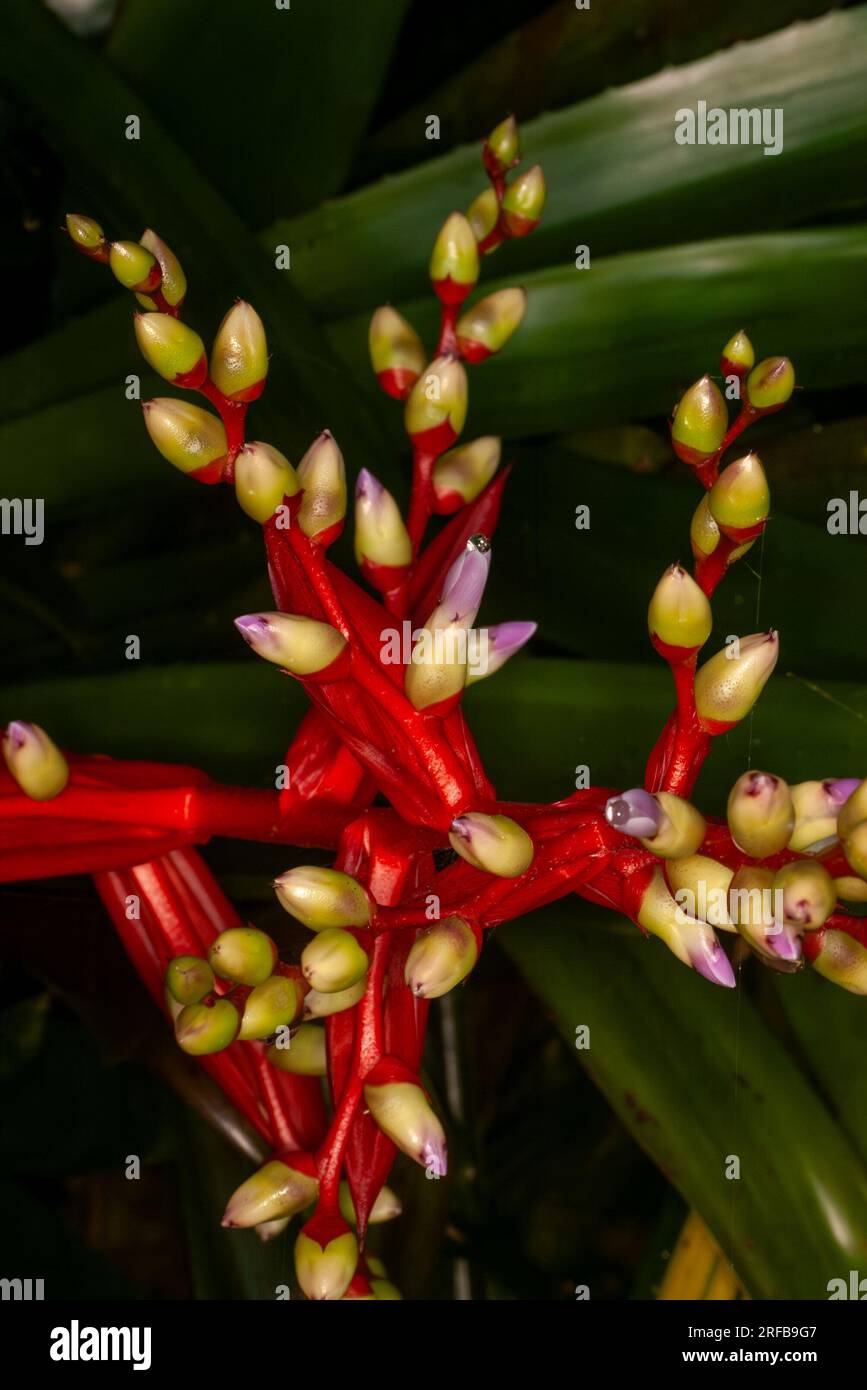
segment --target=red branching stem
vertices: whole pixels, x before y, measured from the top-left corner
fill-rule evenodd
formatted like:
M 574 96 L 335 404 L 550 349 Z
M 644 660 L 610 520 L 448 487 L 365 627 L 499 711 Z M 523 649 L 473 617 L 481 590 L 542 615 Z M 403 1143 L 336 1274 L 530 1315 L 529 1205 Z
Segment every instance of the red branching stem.
M 432 510 L 432 476 L 436 456 L 415 448 L 413 456 L 413 469 L 411 499 L 407 521 L 407 528 L 413 548 L 413 554 L 417 558 Z
M 218 410 L 226 432 L 228 449 L 227 454 L 227 461 L 223 474 L 224 481 L 232 482 L 234 478 L 234 461 L 245 441 L 245 424 L 248 402 L 230 400 L 225 396 L 208 375 L 199 390 Z
M 460 304 L 442 304 L 440 331 L 436 351 L 436 356 L 457 353 L 457 340 L 455 330 Z
M 739 413 L 730 427 L 717 451 L 696 468 L 696 475 L 706 490 L 710 489 L 717 480 L 720 461 L 730 446 L 748 426 L 764 412 L 756 410 L 746 402 L 743 402 Z

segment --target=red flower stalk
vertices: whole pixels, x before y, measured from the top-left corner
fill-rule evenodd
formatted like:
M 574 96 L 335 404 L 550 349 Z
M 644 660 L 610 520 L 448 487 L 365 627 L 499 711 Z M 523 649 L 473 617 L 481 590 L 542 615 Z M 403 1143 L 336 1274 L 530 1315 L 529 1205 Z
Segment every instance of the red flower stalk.
M 415 330 L 389 305 L 375 311 L 369 337 L 374 372 L 387 395 L 403 400 L 414 465 L 408 517 L 372 475 L 362 471 L 356 490 L 356 557 L 373 596 L 334 566 L 327 552 L 344 524 L 347 490 L 343 454 L 326 430 L 296 468 L 271 444 L 245 441 L 245 414 L 264 389 L 268 362 L 264 327 L 251 306 L 238 302 L 223 319 L 211 352 L 179 316 L 186 283 L 176 257 L 155 235 L 110 247 L 99 226 L 80 215 L 67 219 L 73 244 L 94 261 L 108 262 L 143 304 L 135 330 L 148 361 L 172 384 L 201 393 L 219 415 L 178 399 L 146 405 L 147 430 L 168 460 L 203 483 L 234 482 L 243 511 L 262 526 L 276 610 L 236 620 L 252 650 L 301 682 L 312 704 L 286 755 L 291 788 L 275 794 L 220 786 L 195 769 L 60 754 L 43 730 L 16 722 L 7 729 L 0 786 L 0 880 L 89 871 L 145 986 L 173 1021 L 180 1046 L 198 1057 L 270 1150 L 271 1159 L 229 1202 L 227 1225 L 256 1225 L 266 1238 L 316 1196 L 296 1249 L 298 1280 L 310 1298 L 396 1297 L 364 1249 L 369 1221 L 396 1213 L 383 1188 L 398 1148 L 439 1178 L 446 1167 L 446 1138 L 419 1076 L 429 1002 L 467 977 L 494 926 L 572 893 L 625 914 L 708 980 L 729 987 L 735 975 L 713 928 L 738 933 L 761 962 L 790 970 L 807 960 L 829 980 L 867 994 L 867 935 L 837 903 L 867 898 L 867 784 L 848 779 L 788 787 L 778 777 L 752 772 L 733 789 L 726 822 L 705 819 L 688 799 L 714 738 L 746 715 L 773 670 L 779 646 L 775 632 L 744 637 L 698 667 L 711 627 L 710 597 L 728 569 L 762 532 L 771 505 L 764 471 L 753 453 L 719 471 L 726 450 L 755 419 L 786 404 L 795 376 L 785 357 L 758 363 L 743 331 L 722 350 L 722 370 L 742 387 L 741 411 L 730 426 L 723 396 L 708 376 L 686 391 L 672 422 L 672 445 L 706 489 L 691 527 L 696 576 L 672 565 L 657 587 L 647 616 L 652 643 L 671 667 L 677 704 L 649 757 L 643 788 L 582 790 L 550 806 L 502 802 L 486 774 L 460 707 L 465 685 L 495 672 L 534 632 L 529 621 L 476 628 L 507 469 L 496 475 L 500 443 L 491 437 L 458 445 L 467 408 L 467 368 L 502 348 L 524 314 L 524 292 L 508 291 L 471 303 L 481 257 L 507 237 L 527 235 L 541 217 L 545 182 L 538 167 L 505 182 L 520 157 L 518 128 L 510 117 L 484 143 L 484 164 L 491 185 L 467 211 L 449 216 L 435 243 L 430 272 L 442 313 L 431 360 Z M 270 937 L 242 923 L 194 848 L 215 834 L 334 849 L 333 868 L 297 867 L 276 880 L 278 899 L 313 935 L 298 964 L 282 961 Z M 423 544 L 432 514 L 451 514 L 431 543 Z M 319 1077 L 325 1071 L 330 1104 L 326 1113 Z

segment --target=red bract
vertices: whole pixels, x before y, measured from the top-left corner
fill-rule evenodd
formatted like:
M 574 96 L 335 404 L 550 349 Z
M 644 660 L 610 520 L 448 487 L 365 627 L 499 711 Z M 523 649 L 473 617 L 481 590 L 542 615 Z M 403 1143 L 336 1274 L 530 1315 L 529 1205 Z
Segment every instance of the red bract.
M 769 505 L 762 464 L 752 455 L 719 473 L 722 456 L 749 423 L 783 404 L 795 384 L 791 365 L 780 357 L 758 364 L 743 332 L 723 352 L 723 371 L 744 390 L 742 410 L 731 426 L 720 390 L 705 376 L 683 396 L 672 425 L 673 446 L 707 490 L 693 520 L 694 579 L 677 565 L 664 574 L 649 609 L 650 636 L 673 672 L 677 704 L 648 760 L 644 788 L 581 790 L 550 806 L 501 801 L 486 773 L 460 706 L 466 683 L 493 672 L 532 635 L 529 622 L 476 628 L 507 471 L 495 477 L 499 440 L 459 444 L 468 394 L 464 364 L 499 350 L 524 312 L 520 292 L 501 292 L 456 316 L 474 286 L 480 255 L 538 223 L 545 191 L 540 169 L 505 182 L 518 157 L 517 127 L 505 121 L 484 146 L 491 187 L 464 216 L 452 213 L 436 242 L 430 274 L 441 301 L 441 333 L 429 365 L 413 327 L 387 306 L 375 313 L 370 340 L 374 369 L 387 395 L 406 399 L 406 426 L 413 448 L 412 492 L 406 523 L 386 489 L 365 472 L 356 495 L 356 554 L 374 597 L 332 564 L 327 550 L 344 525 L 346 485 L 342 454 L 325 430 L 296 470 L 272 445 L 243 443 L 246 408 L 262 391 L 268 366 L 264 330 L 251 306 L 238 304 L 224 320 L 203 379 L 203 346 L 156 284 L 147 289 L 154 312 L 138 330 L 151 364 L 176 386 L 195 386 L 221 417 L 176 401 L 150 403 L 147 430 L 169 461 L 204 482 L 233 482 L 244 510 L 262 524 L 276 611 L 237 619 L 253 650 L 302 682 L 312 704 L 285 756 L 289 785 L 272 793 L 220 786 L 193 768 L 62 755 L 36 725 L 10 724 L 4 748 L 10 772 L 0 776 L 0 880 L 89 871 L 134 965 L 158 1005 L 174 1017 L 180 1044 L 197 1056 L 275 1156 L 232 1199 L 228 1225 L 257 1225 L 266 1236 L 319 1195 L 296 1250 L 298 1281 L 313 1298 L 395 1296 L 365 1261 L 365 1233 L 379 1206 L 395 1214 L 382 1189 L 398 1148 L 438 1177 L 446 1170 L 446 1139 L 420 1078 L 428 1005 L 471 972 L 487 929 L 572 893 L 627 915 L 713 983 L 734 984 L 732 969 L 710 924 L 740 933 L 763 962 L 788 970 L 807 959 L 831 980 L 867 993 L 867 944 L 861 924 L 834 905 L 866 877 L 867 783 L 807 783 L 791 790 L 770 775 L 733 790 L 728 823 L 705 820 L 687 800 L 714 738 L 746 715 L 771 672 L 778 651 L 775 633 L 742 638 L 697 670 L 697 657 L 711 630 L 709 598 L 727 569 L 763 530 Z M 283 907 L 314 933 L 298 965 L 281 961 L 268 937 L 243 923 L 196 851 L 212 835 L 332 849 L 334 868 L 296 867 L 274 884 Z M 79 248 L 96 260 L 111 259 L 101 228 L 75 217 L 89 232 Z M 748 894 L 759 888 L 779 893 L 784 909 L 767 920 Z M 318 1080 L 321 1037 L 308 1020 L 323 1019 L 329 1110 Z M 428 545 L 423 542 L 433 513 L 454 513 Z M 756 836 L 753 795 L 771 807 Z M 158 263 L 177 267 L 165 244 L 151 238 Z M 745 824 L 763 857 L 745 853 Z M 708 907 L 706 890 L 723 891 L 724 900 Z

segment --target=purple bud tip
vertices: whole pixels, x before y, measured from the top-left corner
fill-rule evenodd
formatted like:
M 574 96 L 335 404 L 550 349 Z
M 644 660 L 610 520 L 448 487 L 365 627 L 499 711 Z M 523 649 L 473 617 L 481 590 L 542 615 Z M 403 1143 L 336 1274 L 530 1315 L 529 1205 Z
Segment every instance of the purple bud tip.
M 728 988 L 735 988 L 736 980 L 731 964 L 724 950 L 717 940 L 713 939 L 702 946 L 703 948 L 689 955 L 695 970 L 710 982 Z
M 471 825 L 465 817 L 459 817 L 452 821 L 450 829 L 452 833 L 467 841 L 471 838 Z
M 355 493 L 356 498 L 369 499 L 375 503 L 382 494 L 384 490 L 383 486 L 369 470 L 362 468 L 359 473 L 356 484 Z
M 244 640 L 251 646 L 260 645 L 269 641 L 271 635 L 269 623 L 260 615 L 242 615 L 234 620 L 234 625 Z
M 480 605 L 490 569 L 491 557 L 490 543 L 484 537 L 472 537 L 464 550 L 448 571 L 442 589 L 441 602 L 453 606 L 458 617 L 470 617 L 471 622 Z M 485 540 L 486 549 L 475 543 Z
M 756 797 L 772 794 L 778 785 L 779 779 L 772 774 L 758 772 L 750 773 L 745 789 L 746 796 Z
M 13 750 L 17 751 L 29 743 L 36 741 L 37 737 L 31 724 L 22 721 L 10 721 L 6 729 L 6 738 L 11 745 Z
M 644 839 L 652 839 L 659 831 L 663 816 L 662 808 L 653 796 L 642 788 L 632 788 L 608 800 L 604 809 L 605 818 L 611 826 L 624 834 Z
M 532 621 L 509 621 L 488 628 L 488 639 L 495 653 L 507 657 L 511 656 L 523 647 L 533 636 L 537 630 L 538 624 Z
M 444 1177 L 447 1171 L 447 1155 L 445 1145 L 440 1139 L 428 1141 L 423 1145 L 421 1155 L 423 1166 L 437 1178 Z
M 860 784 L 860 778 L 846 778 L 844 779 L 833 779 L 824 781 L 824 788 L 832 800 L 838 807 L 842 807 L 855 790 Z
M 765 945 L 782 960 L 789 962 L 797 962 L 802 956 L 802 943 L 800 934 L 792 928 L 786 924 L 780 924 L 779 929 L 768 931 L 765 938 Z

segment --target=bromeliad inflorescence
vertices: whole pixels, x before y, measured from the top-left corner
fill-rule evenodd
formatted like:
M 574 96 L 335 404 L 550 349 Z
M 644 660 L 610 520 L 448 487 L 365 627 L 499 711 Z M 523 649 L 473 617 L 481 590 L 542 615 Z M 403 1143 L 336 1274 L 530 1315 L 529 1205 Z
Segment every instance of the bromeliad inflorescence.
M 70 215 L 67 230 L 79 251 L 110 268 L 139 301 L 134 330 L 144 357 L 172 386 L 202 395 L 214 411 L 177 395 L 144 405 L 147 432 L 169 462 L 203 483 L 232 483 L 243 511 L 262 527 L 276 609 L 238 617 L 236 627 L 255 653 L 303 683 L 311 705 L 285 756 L 289 783 L 274 793 L 221 786 L 193 768 L 60 753 L 43 729 L 16 720 L 4 737 L 2 880 L 89 871 L 141 978 L 172 1019 L 179 1045 L 206 1068 L 271 1151 L 268 1160 L 229 1200 L 223 1223 L 272 1237 L 297 1214 L 308 1213 L 296 1242 L 296 1272 L 305 1294 L 316 1299 L 399 1297 L 365 1244 L 368 1225 L 400 1214 L 386 1180 L 398 1149 L 438 1178 L 447 1170 L 446 1136 L 419 1077 L 428 1005 L 470 975 L 489 929 L 572 892 L 625 914 L 708 980 L 731 987 L 736 977 L 716 931 L 739 933 L 760 961 L 785 971 L 809 961 L 827 980 L 867 994 L 867 930 L 839 904 L 867 901 L 867 781 L 843 778 L 787 786 L 777 775 L 750 769 L 733 786 L 726 823 L 704 817 L 688 799 L 713 740 L 747 716 L 777 662 L 775 631 L 737 638 L 699 667 L 712 627 L 710 598 L 728 568 L 754 544 L 769 516 L 770 496 L 762 463 L 750 452 L 721 469 L 722 458 L 749 424 L 786 404 L 794 388 L 794 369 L 783 356 L 758 362 L 744 331 L 727 343 L 719 365 L 741 403 L 733 424 L 714 379 L 705 375 L 684 394 L 671 421 L 671 444 L 705 489 L 691 525 L 694 574 L 675 564 L 663 574 L 648 608 L 650 639 L 671 668 L 677 704 L 649 757 L 642 787 L 581 790 L 550 806 L 500 801 L 482 766 L 460 703 L 466 686 L 497 671 L 536 631 L 528 620 L 477 627 L 506 472 L 494 436 L 459 444 L 467 409 L 467 367 L 501 350 L 522 320 L 526 295 L 516 287 L 473 300 L 481 257 L 538 225 L 546 192 L 540 168 L 508 177 L 520 159 L 518 128 L 510 117 L 489 136 L 482 155 L 489 184 L 466 211 L 448 217 L 434 243 L 430 274 L 442 315 L 432 357 L 411 325 L 388 304 L 375 311 L 369 331 L 372 365 L 383 391 L 402 403 L 414 463 L 408 511 L 365 469 L 355 487 L 355 555 L 371 595 L 328 560 L 348 510 L 344 460 L 336 440 L 324 430 L 295 468 L 272 443 L 247 440 L 245 417 L 267 382 L 265 328 L 252 306 L 238 301 L 223 319 L 210 350 L 180 316 L 187 283 L 178 261 L 156 233 L 110 244 L 92 219 Z M 273 884 L 278 901 L 311 935 L 298 960 L 283 960 L 269 935 L 242 921 L 194 848 L 215 834 L 336 851 L 333 867 L 292 867 Z M 449 518 L 425 545 L 432 516 Z M 411 649 L 391 640 L 408 625 Z

